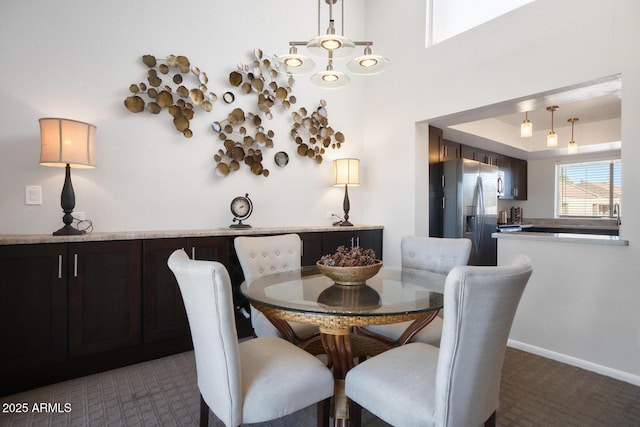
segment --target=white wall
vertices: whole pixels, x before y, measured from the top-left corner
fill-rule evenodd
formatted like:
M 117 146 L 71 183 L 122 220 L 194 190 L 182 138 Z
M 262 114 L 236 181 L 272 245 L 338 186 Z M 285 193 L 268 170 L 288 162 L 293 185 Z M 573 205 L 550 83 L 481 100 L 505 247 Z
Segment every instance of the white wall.
M 0 145 L 0 233 L 49 233 L 62 226 L 60 200 L 64 170 L 39 166 L 39 117 L 66 117 L 96 124 L 96 170 L 71 170 L 76 196 L 76 211 L 84 211 L 97 231 L 216 228 L 231 225 L 229 204 L 233 197 L 248 193 L 254 203 L 254 212 L 247 222 L 254 226 L 327 225 L 326 210 L 342 213 L 343 189 L 331 186 L 332 158 L 360 156 L 362 149 L 362 77 L 340 91 L 321 90 L 308 82 L 309 76 L 297 78 L 293 90 L 299 102 L 288 112 L 274 106 L 274 120 L 264 120 L 266 127 L 275 131 L 275 148 L 264 151 L 265 165 L 272 172 L 268 178 L 253 176 L 246 167 L 226 178 L 215 177 L 213 156 L 222 145 L 209 123 L 224 119 L 234 106 L 257 112 L 254 98 L 236 93 L 237 101 L 229 106 L 220 99 L 209 114 L 198 110 L 192 123 L 193 137 L 187 140 L 175 130 L 166 111 L 157 116 L 147 113 L 131 114 L 123 105 L 130 84 L 145 80 L 147 67 L 142 64 L 141 55 L 183 54 L 209 75 L 209 88 L 220 96 L 231 88 L 227 75 L 240 63 L 251 64 L 254 48 L 261 48 L 267 56 L 288 52 L 288 41 L 311 39 L 317 32 L 316 0 L 240 1 L 216 1 L 190 0 L 185 2 L 105 0 L 97 3 L 80 0 L 24 1 L 4 4 L 0 20 L 0 76 L 1 116 Z M 330 150 L 321 166 L 298 155 L 289 131 L 293 122 L 290 113 L 304 106 L 312 112 L 322 98 L 327 100 L 330 125 L 345 134 L 347 141 L 340 150 Z M 369 223 L 362 201 L 372 164 L 362 161 L 363 185 L 350 191 L 352 223 Z M 362 37 L 364 1 L 347 2 L 347 30 L 356 40 Z M 43 206 L 24 206 L 24 185 L 43 186 Z M 278 169 L 272 158 L 279 149 L 290 153 L 290 164 Z
M 366 97 L 365 138 L 369 155 L 365 158 L 379 170 L 367 206 L 372 221 L 385 224 L 385 262 L 397 259 L 398 242 L 402 234 L 425 233 L 427 229 L 428 181 L 424 171 L 427 166 L 425 129 L 418 122 L 616 74 L 622 73 L 622 146 L 624 210 L 621 236 L 631 242 L 627 248 L 596 248 L 589 246 L 548 245 L 542 250 L 515 243 L 506 248 L 499 242 L 499 263 L 508 262 L 513 253 L 522 252 L 532 256 L 535 270 L 518 312 L 511 338 L 567 361 L 578 358 L 583 365 L 640 384 L 640 321 L 638 281 L 640 252 L 636 243 L 640 240 L 640 202 L 636 189 L 640 182 L 640 170 L 634 166 L 640 156 L 640 122 L 634 118 L 640 115 L 640 62 L 633 41 L 640 39 L 640 28 L 635 24 L 640 14 L 640 3 L 634 0 L 603 2 L 596 0 L 538 0 L 470 32 L 448 40 L 430 49 L 424 49 L 424 0 L 403 1 L 402 7 L 378 0 L 367 2 L 367 26 L 379 52 L 389 52 L 394 65 L 390 72 L 380 75 L 375 83 L 367 85 Z M 534 161 L 529 170 L 529 199 L 524 215 L 552 216 L 552 206 L 538 206 L 537 202 L 551 201 L 553 176 L 545 172 L 553 169 L 547 161 Z M 563 299 L 541 311 L 540 296 L 552 299 L 561 294 Z M 570 263 L 562 263 L 569 255 Z

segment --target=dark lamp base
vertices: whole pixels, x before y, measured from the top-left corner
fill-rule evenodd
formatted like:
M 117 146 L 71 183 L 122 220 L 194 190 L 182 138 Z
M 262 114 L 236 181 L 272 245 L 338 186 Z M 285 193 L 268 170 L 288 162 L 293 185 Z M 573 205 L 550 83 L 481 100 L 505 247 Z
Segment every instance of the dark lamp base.
M 352 226 L 354 225 L 347 220 L 343 220 L 345 221 L 342 221 L 337 225 L 342 226 Z
M 79 230 L 69 225 L 65 225 L 60 229 L 52 233 L 55 236 L 80 235 L 85 234 L 85 230 Z

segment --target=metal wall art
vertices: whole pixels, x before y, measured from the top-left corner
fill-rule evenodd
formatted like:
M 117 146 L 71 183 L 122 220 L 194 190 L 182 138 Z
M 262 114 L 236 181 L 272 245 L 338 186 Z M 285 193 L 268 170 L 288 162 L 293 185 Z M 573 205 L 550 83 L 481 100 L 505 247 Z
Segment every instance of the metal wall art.
M 191 65 L 189 59 L 184 56 L 169 55 L 165 60 L 158 60 L 152 55 L 142 55 L 142 62 L 149 67 L 147 75 L 147 83 L 130 84 L 129 91 L 134 94 L 125 99 L 124 104 L 129 111 L 136 113 L 146 110 L 154 114 L 159 114 L 165 107 L 172 117 L 174 125 L 186 138 L 190 138 L 193 134 L 189 126 L 194 114 L 194 105 L 198 106 L 203 110 L 208 112 L 212 111 L 212 103 L 217 100 L 217 95 L 207 89 L 208 79 L 206 73 Z M 194 77 L 196 82 L 192 89 L 187 88 L 185 79 L 190 76 Z M 149 99 L 147 103 L 140 95 L 146 95 Z M 166 79 L 170 81 L 167 85 Z
M 262 49 L 254 49 L 251 64 L 240 64 L 229 75 L 229 85 L 238 92 L 226 91 L 222 97 L 226 104 L 233 104 L 239 95 L 255 95 L 257 112 L 246 112 L 240 108 L 235 108 L 222 120 L 212 122 L 211 126 L 224 147 L 219 149 L 213 157 L 216 163 L 215 172 L 219 177 L 225 177 L 245 164 L 253 174 L 267 177 L 270 171 L 263 166 L 263 151 L 274 147 L 274 131 L 264 128 L 261 116 L 268 120 L 272 119 L 275 106 L 288 111 L 297 99 L 292 93 L 292 86 L 295 82 L 290 74 L 279 72 L 274 60 L 264 57 Z M 211 112 L 213 103 L 219 97 L 207 88 L 207 74 L 192 65 L 186 56 L 169 55 L 162 61 L 151 55 L 142 55 L 142 61 L 148 68 L 146 81 L 130 85 L 129 89 L 132 94 L 125 99 L 124 103 L 129 112 L 138 113 L 145 110 L 157 115 L 165 108 L 173 118 L 174 126 L 187 138 L 193 137 L 189 122 L 194 116 L 195 105 L 206 112 Z M 326 148 L 340 148 L 345 139 L 341 132 L 336 132 L 328 123 L 326 101 L 321 100 L 319 105 L 310 115 L 304 107 L 291 114 L 294 120 L 291 135 L 297 145 L 298 154 L 321 164 Z M 186 79 L 194 79 L 194 84 L 188 85 Z
M 339 149 L 345 140 L 344 136 L 342 132 L 335 132 L 333 128 L 329 126 L 325 99 L 321 101 L 317 109 L 309 115 L 305 107 L 301 108 L 296 112 L 292 113 L 294 124 L 290 134 L 298 146 L 297 153 L 301 156 L 305 156 L 315 160 L 318 164 L 322 162 L 324 153 L 327 148 Z M 306 136 L 306 140 L 302 137 Z
M 236 71 L 231 72 L 229 76 L 229 83 L 234 87 L 239 88 L 245 94 L 249 94 L 254 93 L 257 97 L 257 107 L 265 116 L 269 121 L 273 117 L 271 109 L 278 102 L 285 110 L 289 109 L 291 105 L 296 103 L 296 98 L 291 94 L 294 81 L 291 77 L 285 82 L 278 81 L 288 76 L 277 72 L 275 65 L 270 59 L 264 57 L 261 49 L 254 49 L 254 59 L 250 65 L 239 64 Z
M 217 164 L 215 171 L 218 176 L 225 177 L 231 172 L 239 170 L 242 163 L 246 164 L 255 175 L 269 176 L 269 170 L 262 166 L 262 149 L 273 147 L 274 132 L 270 130 L 265 131 L 260 117 L 251 113 L 245 114 L 242 109 L 236 108 L 230 113 L 225 121 L 212 123 L 213 130 L 218 133 L 220 139 L 224 145 L 224 149 L 219 149 L 214 158 Z

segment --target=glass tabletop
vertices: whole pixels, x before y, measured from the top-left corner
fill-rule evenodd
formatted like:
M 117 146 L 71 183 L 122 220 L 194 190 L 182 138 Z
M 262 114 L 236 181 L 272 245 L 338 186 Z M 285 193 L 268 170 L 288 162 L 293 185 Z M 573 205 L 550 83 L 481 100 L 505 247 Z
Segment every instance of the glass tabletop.
M 335 284 L 331 279 L 319 273 L 315 267 L 306 267 L 302 269 L 263 276 L 242 284 L 240 288 L 243 295 L 251 302 L 276 308 L 307 313 L 371 316 L 425 312 L 442 308 L 445 275 L 420 270 L 406 269 L 396 269 L 383 267 L 377 275 L 370 279 L 363 285 L 347 286 Z

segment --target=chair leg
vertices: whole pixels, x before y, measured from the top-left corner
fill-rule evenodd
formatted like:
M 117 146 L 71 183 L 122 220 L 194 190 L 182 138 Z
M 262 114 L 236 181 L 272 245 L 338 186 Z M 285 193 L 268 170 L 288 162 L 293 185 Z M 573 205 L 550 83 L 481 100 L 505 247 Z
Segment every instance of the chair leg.
M 209 409 L 208 405 L 200 394 L 200 399 L 201 403 L 200 408 L 200 427 L 208 427 L 209 415 Z
M 487 427 L 496 427 L 496 411 L 494 411 L 490 417 L 485 421 L 484 426 Z
M 361 418 L 362 408 L 359 404 L 352 400 L 348 398 L 349 423 L 350 427 L 361 427 Z
M 331 397 L 326 399 L 318 402 L 317 405 L 317 427 L 328 427 L 329 425 L 330 414 L 331 402 Z

